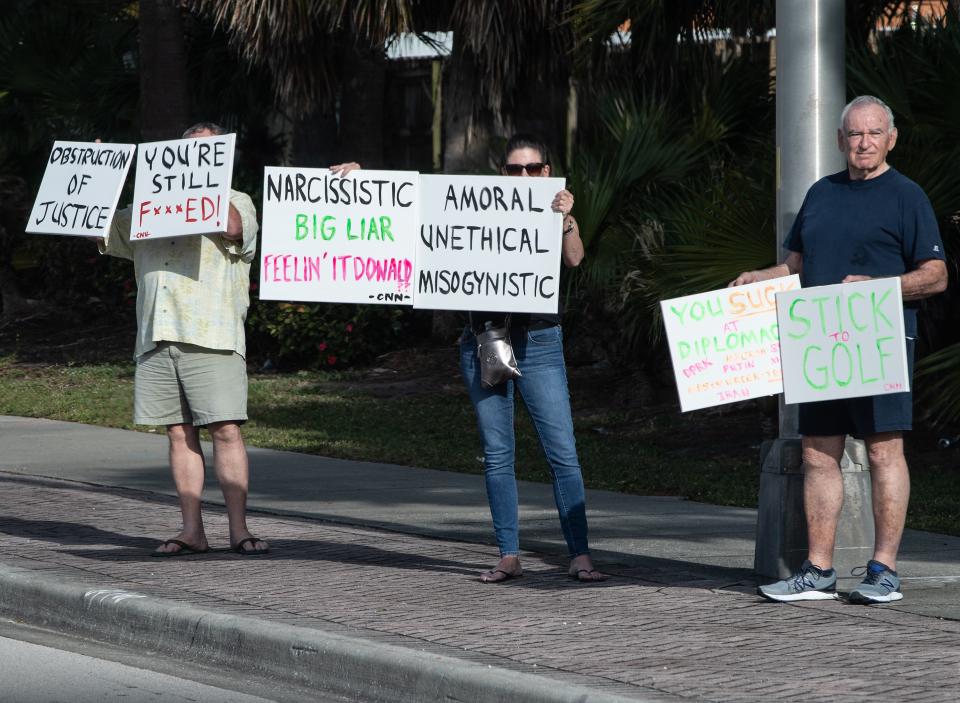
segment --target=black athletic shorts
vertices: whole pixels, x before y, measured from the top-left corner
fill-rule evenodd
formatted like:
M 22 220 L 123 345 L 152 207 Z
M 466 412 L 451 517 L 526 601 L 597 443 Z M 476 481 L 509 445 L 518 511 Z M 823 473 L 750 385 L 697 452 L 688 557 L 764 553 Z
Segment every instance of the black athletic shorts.
M 799 433 L 804 436 L 825 436 L 848 435 L 861 438 L 883 432 L 912 430 L 912 391 L 857 398 L 801 403 L 798 410 L 799 420 Z M 906 352 L 908 364 L 908 376 L 912 388 L 913 380 L 915 339 L 906 338 Z

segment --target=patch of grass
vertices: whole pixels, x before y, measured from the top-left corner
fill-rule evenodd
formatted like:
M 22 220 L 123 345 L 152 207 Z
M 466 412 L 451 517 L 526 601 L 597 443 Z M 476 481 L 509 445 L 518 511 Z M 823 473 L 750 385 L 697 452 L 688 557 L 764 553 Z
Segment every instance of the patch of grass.
M 481 452 L 475 417 L 465 392 L 454 383 L 431 389 L 428 382 L 415 383 L 416 392 L 387 389 L 359 373 L 303 372 L 250 376 L 250 418 L 243 431 L 249 444 L 260 447 L 477 474 L 482 472 Z M 759 478 L 757 446 L 762 438 L 759 411 L 748 406 L 718 412 L 679 414 L 673 409 L 604 411 L 592 397 L 589 411 L 575 407 L 576 440 L 588 487 L 645 495 L 675 495 L 717 504 L 750 507 L 756 506 Z M 149 429 L 132 425 L 133 363 L 119 363 L 79 366 L 17 364 L 13 357 L 0 357 L 0 414 L 40 417 L 123 428 Z M 960 535 L 960 472 L 956 468 L 956 450 L 936 452 L 929 437 L 921 435 L 907 439 L 913 484 L 908 527 Z M 549 482 L 549 471 L 528 416 L 517 410 L 517 478 Z M 572 390 L 574 402 L 590 393 Z
M 0 358 L 0 414 L 37 417 L 132 429 L 133 382 L 134 364 L 107 364 L 84 366 L 56 365 L 15 365 L 10 357 Z

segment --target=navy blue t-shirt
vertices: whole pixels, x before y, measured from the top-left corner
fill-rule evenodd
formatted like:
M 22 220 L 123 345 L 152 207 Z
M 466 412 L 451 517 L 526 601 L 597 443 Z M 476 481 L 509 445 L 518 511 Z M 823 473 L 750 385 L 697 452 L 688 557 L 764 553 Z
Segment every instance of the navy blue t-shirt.
M 864 275 L 878 277 L 901 275 L 915 269 L 923 260 L 944 259 L 943 246 L 936 217 L 928 198 L 918 185 L 892 168 L 876 178 L 851 181 L 847 170 L 821 179 L 810 188 L 784 245 L 786 249 L 802 254 L 801 283 L 805 287 L 840 283 L 848 275 Z M 904 307 L 905 335 L 916 337 L 917 302 L 905 302 Z

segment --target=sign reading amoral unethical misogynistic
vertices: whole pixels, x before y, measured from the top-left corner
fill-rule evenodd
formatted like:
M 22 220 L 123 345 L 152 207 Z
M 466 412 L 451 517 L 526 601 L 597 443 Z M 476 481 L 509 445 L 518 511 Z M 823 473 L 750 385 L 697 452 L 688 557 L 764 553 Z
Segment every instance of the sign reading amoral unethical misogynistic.
M 890 277 L 851 283 L 816 287 L 777 294 L 777 314 L 780 331 L 785 403 L 794 403 L 868 396 L 908 391 L 910 387 L 906 351 L 900 278 Z
M 421 175 L 421 219 L 417 244 L 414 307 L 433 309 L 557 313 L 560 292 L 559 281 L 562 240 L 562 215 L 551 210 L 551 204 L 556 194 L 564 188 L 564 178 Z

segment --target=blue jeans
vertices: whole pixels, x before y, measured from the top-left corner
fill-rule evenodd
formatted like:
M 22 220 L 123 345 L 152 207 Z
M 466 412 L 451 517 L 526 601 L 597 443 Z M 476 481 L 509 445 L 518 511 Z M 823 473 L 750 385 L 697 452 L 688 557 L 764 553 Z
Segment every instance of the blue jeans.
M 484 477 L 495 533 L 501 556 L 517 555 L 519 551 L 518 522 L 518 499 L 515 470 L 514 391 L 519 391 L 531 417 L 551 470 L 555 498 L 564 537 L 571 557 L 589 553 L 584 486 L 576 450 L 563 352 L 561 327 L 553 327 L 512 335 L 512 345 L 522 376 L 489 389 L 482 388 L 475 336 L 469 329 L 465 330 L 460 342 L 460 360 L 463 377 L 476 412 L 484 453 Z

